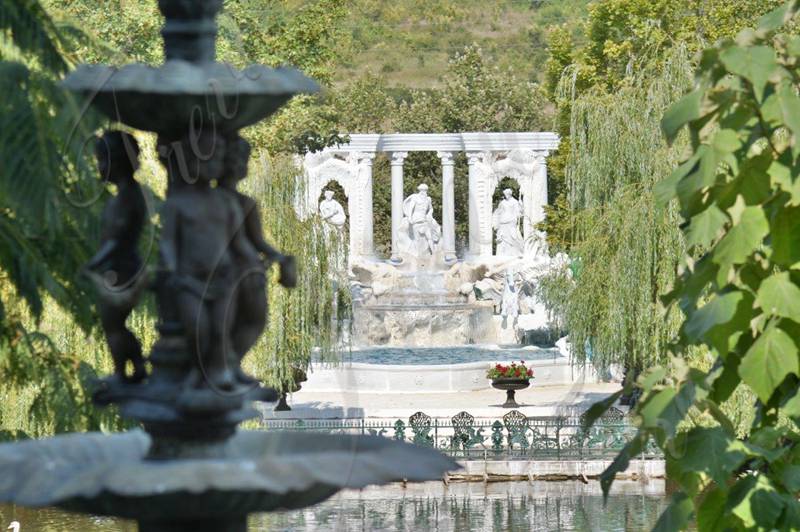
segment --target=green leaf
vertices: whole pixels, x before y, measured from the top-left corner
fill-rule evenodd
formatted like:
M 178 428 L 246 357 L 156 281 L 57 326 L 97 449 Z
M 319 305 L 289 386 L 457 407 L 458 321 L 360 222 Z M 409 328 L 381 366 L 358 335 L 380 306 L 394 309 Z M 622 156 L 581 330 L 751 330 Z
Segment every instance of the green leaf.
M 671 503 L 660 516 L 653 529 L 654 532 L 668 532 L 684 530 L 689 523 L 694 509 L 692 501 L 684 492 L 677 492 L 673 494 Z
M 727 222 L 728 218 L 724 212 L 720 210 L 717 206 L 712 204 L 710 207 L 692 218 L 687 233 L 687 243 L 691 246 L 696 246 L 707 247 L 717 238 Z
M 739 467 L 747 458 L 746 446 L 725 432 L 720 426 L 712 428 L 692 428 L 686 436 L 684 456 L 678 460 L 680 467 L 689 471 L 701 471 L 706 473 L 720 486 L 724 486 L 731 473 Z
M 788 22 L 795 13 L 797 6 L 796 0 L 792 0 L 764 15 L 759 19 L 758 28 L 759 32 L 764 34 L 778 30 Z
M 781 474 L 781 481 L 788 490 L 794 492 L 800 491 L 800 465 L 787 465 L 783 470 Z
M 738 223 L 733 226 L 714 248 L 713 261 L 724 267 L 733 264 L 741 264 L 756 250 L 758 249 L 769 232 L 769 225 L 763 210 L 760 206 L 748 206 L 743 209 Z
M 796 206 L 800 205 L 800 179 L 796 178 L 792 173 L 791 164 L 791 159 L 787 161 L 781 160 L 774 160 L 771 164 L 767 172 L 770 178 L 772 187 L 777 187 L 791 195 L 791 199 L 787 202 L 789 206 Z M 787 151 L 785 155 L 790 155 Z
M 772 250 L 771 260 L 779 265 L 787 267 L 791 267 L 800 262 L 800 207 L 780 208 L 772 220 L 771 235 Z
M 785 505 L 783 500 L 765 475 L 761 474 L 757 476 L 750 475 L 739 480 L 732 488 L 728 502 L 728 506 L 734 514 L 740 519 L 745 528 L 759 527 L 768 530 L 772 528 L 780 516 Z
M 777 93 L 778 99 L 782 113 L 784 123 L 792 133 L 794 137 L 794 141 L 792 145 L 793 156 L 797 157 L 800 149 L 800 100 L 793 85 L 787 81 L 780 84 Z
M 773 314 L 790 319 L 796 322 L 800 323 L 800 288 L 790 280 L 789 272 L 781 272 L 775 274 L 764 280 L 759 288 L 756 300 L 765 312 Z
M 600 482 L 604 497 L 607 498 L 612 484 L 617 474 L 625 471 L 628 467 L 631 459 L 639 455 L 642 451 L 647 440 L 648 435 L 640 430 L 635 437 L 628 442 L 605 470 L 600 474 Z
M 621 389 L 608 397 L 595 403 L 587 410 L 583 416 L 582 430 L 586 430 L 593 425 L 595 421 L 603 415 L 619 398 L 624 393 L 625 389 Z
M 739 291 L 733 291 L 726 293 L 713 296 L 705 305 L 701 307 L 695 312 L 684 323 L 684 332 L 692 340 L 699 340 L 703 335 L 716 326 L 727 323 L 732 320 L 736 313 L 739 302 L 743 300 L 743 293 Z
M 672 143 L 682 127 L 688 123 L 701 117 L 701 108 L 704 92 L 703 88 L 698 88 L 684 96 L 667 110 L 661 122 L 661 128 L 669 143 Z
M 766 403 L 776 389 L 790 373 L 797 375 L 800 370 L 798 366 L 798 353 L 797 346 L 789 335 L 775 325 L 767 329 L 756 341 L 743 357 L 739 367 L 739 374 L 744 382 L 751 387 L 760 399 Z
M 788 416 L 794 418 L 800 418 L 800 394 L 796 390 L 795 394 L 786 401 L 782 407 L 782 411 Z
M 680 422 L 684 419 L 695 399 L 697 394 L 697 389 L 693 382 L 685 381 L 679 389 L 671 388 L 666 388 L 647 398 L 637 412 L 642 418 L 642 427 L 657 431 L 663 431 L 663 435 L 670 437 L 674 435 Z
M 746 79 L 752 84 L 758 101 L 763 101 L 764 91 L 769 79 L 779 68 L 774 50 L 768 46 L 760 45 L 750 47 L 732 46 L 722 51 L 720 55 L 720 59 L 730 73 L 741 76 Z
M 697 511 L 697 521 L 698 529 L 708 532 L 723 531 L 727 520 L 724 509 L 727 497 L 727 490 L 717 487 L 707 493 L 703 499 Z

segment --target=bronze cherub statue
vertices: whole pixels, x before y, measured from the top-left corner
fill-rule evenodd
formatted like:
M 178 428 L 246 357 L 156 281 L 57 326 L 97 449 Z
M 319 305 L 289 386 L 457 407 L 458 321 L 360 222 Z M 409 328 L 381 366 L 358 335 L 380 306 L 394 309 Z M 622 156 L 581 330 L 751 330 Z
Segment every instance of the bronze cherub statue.
M 138 167 L 139 147 L 134 137 L 124 132 L 113 130 L 107 132 L 95 142 L 95 154 L 101 178 L 117 186 L 117 192 L 105 205 L 101 219 L 102 224 L 100 248 L 85 266 L 84 273 L 93 281 L 99 293 L 98 304 L 101 322 L 114 363 L 114 378 L 127 382 L 139 382 L 147 376 L 144 359 L 139 341 L 126 326 L 125 322 L 138 301 L 140 293 L 147 283 L 147 276 L 137 248 L 147 212 L 147 207 L 141 187 L 133 176 Z M 134 372 L 129 377 L 126 373 L 126 364 L 132 362 Z

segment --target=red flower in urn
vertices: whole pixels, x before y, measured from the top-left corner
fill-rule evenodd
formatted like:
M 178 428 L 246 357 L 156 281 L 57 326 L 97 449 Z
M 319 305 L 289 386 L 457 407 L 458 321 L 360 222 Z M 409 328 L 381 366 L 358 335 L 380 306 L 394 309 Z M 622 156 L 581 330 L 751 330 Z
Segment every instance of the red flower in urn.
M 500 379 L 522 379 L 526 380 L 534 378 L 534 374 L 533 370 L 525 366 L 525 362 L 520 360 L 520 363 L 513 362 L 509 365 L 497 363 L 487 371 L 486 377 L 493 380 Z

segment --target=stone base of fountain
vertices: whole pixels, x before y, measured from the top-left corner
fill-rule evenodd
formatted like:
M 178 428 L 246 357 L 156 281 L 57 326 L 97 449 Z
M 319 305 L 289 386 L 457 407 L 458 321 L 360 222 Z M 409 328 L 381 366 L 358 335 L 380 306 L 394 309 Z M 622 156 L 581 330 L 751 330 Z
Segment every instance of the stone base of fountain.
M 414 303 L 401 305 L 393 304 L 354 305 L 353 314 L 353 344 L 358 345 L 413 346 L 423 346 L 427 347 L 486 343 L 491 340 L 493 307 L 482 302 L 470 303 L 426 303 L 422 300 Z

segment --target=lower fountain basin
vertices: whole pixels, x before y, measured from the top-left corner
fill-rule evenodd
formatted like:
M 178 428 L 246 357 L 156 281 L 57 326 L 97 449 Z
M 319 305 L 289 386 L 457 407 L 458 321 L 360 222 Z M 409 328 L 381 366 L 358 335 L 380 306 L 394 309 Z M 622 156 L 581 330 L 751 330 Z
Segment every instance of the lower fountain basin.
M 355 350 L 351 354 L 343 356 L 344 362 L 337 365 L 327 364 L 313 366 L 302 389 L 308 392 L 361 392 L 406 393 L 412 392 L 445 393 L 477 391 L 491 388 L 491 381 L 486 378 L 487 370 L 494 364 L 523 360 L 534 372 L 533 384 L 537 386 L 600 382 L 600 378 L 591 366 L 577 366 L 557 349 L 520 348 L 498 349 L 462 346 L 447 348 L 379 348 Z

